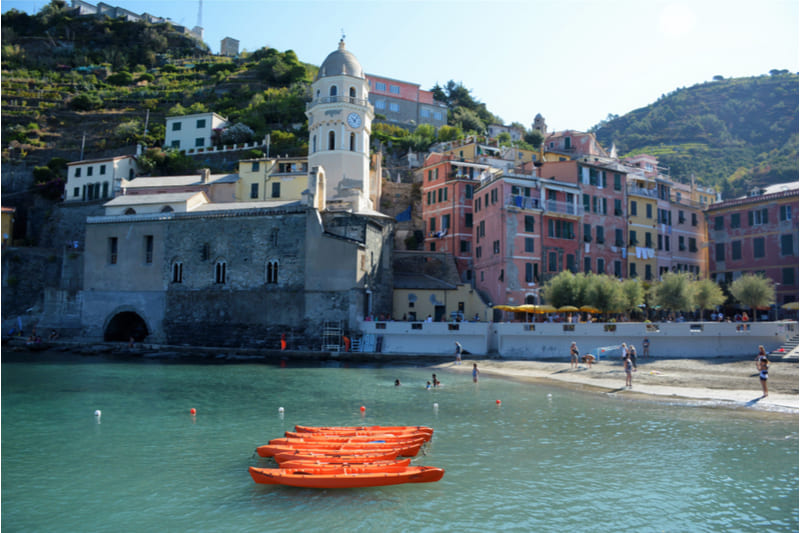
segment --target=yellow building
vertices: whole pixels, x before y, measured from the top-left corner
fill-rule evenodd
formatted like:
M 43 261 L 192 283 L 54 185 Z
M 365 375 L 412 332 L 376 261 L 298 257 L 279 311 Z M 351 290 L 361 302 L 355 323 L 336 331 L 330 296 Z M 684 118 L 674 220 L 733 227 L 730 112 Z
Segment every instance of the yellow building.
M 240 160 L 238 169 L 239 179 L 236 186 L 235 199 L 242 202 L 253 201 L 286 200 L 300 200 L 303 191 L 308 190 L 308 163 L 307 158 L 263 158 Z
M 628 218 L 628 239 L 627 248 L 628 270 L 628 278 L 638 278 L 648 281 L 655 281 L 658 275 L 656 254 L 657 228 L 657 190 L 654 178 L 648 177 L 641 173 L 631 172 L 627 176 Z

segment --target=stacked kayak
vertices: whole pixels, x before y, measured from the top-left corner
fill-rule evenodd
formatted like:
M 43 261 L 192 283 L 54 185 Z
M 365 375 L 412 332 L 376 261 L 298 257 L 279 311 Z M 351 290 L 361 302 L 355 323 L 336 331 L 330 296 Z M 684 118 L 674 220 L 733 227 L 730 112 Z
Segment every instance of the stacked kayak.
M 436 467 L 410 466 L 410 460 L 432 436 L 433 430 L 427 427 L 411 426 L 317 427 L 296 426 L 294 432 L 287 432 L 285 437 L 271 440 L 268 444 L 257 448 L 258 456 L 271 457 L 278 463 L 278 468 L 266 468 L 250 467 L 250 474 L 256 483 L 284 485 L 313 488 L 351 488 L 438 481 L 444 476 L 444 470 Z

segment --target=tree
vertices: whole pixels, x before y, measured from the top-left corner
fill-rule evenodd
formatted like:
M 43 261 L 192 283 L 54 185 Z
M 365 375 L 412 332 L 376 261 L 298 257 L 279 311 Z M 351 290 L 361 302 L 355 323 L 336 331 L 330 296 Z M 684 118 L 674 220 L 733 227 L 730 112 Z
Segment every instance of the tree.
M 752 274 L 745 274 L 731 284 L 729 288 L 731 294 L 737 301 L 751 309 L 753 319 L 757 321 L 756 308 L 769 306 L 775 303 L 775 294 L 774 283 L 760 274 L 756 275 Z
M 229 145 L 240 143 L 246 143 L 252 140 L 254 133 L 250 127 L 242 123 L 238 123 L 224 129 L 221 133 L 221 138 L 222 144 Z
M 587 276 L 588 282 L 587 293 L 588 299 L 588 303 L 602 312 L 607 317 L 609 312 L 621 310 L 625 304 L 625 299 L 622 291 L 622 287 L 618 280 L 607 275 L 591 274 Z
M 691 287 L 691 280 L 688 273 L 682 273 L 668 272 L 664 274 L 661 282 L 655 286 L 655 297 L 656 303 L 665 309 L 672 311 L 689 311 L 693 306 Z
M 438 138 L 440 142 L 445 142 L 459 139 L 463 137 L 463 132 L 458 126 L 442 125 L 438 130 Z
M 525 142 L 529 144 L 537 150 L 541 145 L 544 140 L 544 135 L 540 131 L 536 130 L 530 130 L 525 133 L 524 138 Z
M 567 305 L 582 305 L 576 298 L 576 276 L 568 271 L 562 271 L 547 282 L 543 289 L 543 296 L 546 302 L 555 307 L 559 307 Z
M 701 310 L 701 317 L 704 310 L 712 310 L 725 302 L 725 296 L 722 290 L 717 283 L 709 279 L 694 281 L 692 293 L 694 305 Z
M 623 281 L 621 287 L 624 300 L 624 307 L 627 311 L 638 310 L 640 305 L 644 302 L 644 297 L 645 291 L 641 281 L 637 279 L 628 279 Z

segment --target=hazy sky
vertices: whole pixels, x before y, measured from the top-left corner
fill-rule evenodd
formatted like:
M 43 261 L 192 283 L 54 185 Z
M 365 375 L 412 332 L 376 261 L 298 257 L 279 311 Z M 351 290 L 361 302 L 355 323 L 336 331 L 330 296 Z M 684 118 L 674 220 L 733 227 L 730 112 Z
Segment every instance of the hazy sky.
M 202 15 L 206 42 L 215 53 L 225 36 L 240 40 L 240 50 L 253 51 L 265 46 L 295 51 L 301 61 L 317 65 L 335 48 L 344 31 L 347 49 L 356 55 L 366 72 L 419 84 L 424 90 L 454 79 L 472 91 L 472 95 L 508 124 L 517 121 L 529 128 L 537 112 L 544 116 L 550 130 L 586 130 L 611 114 L 623 114 L 656 101 L 663 94 L 710 80 L 716 75 L 737 77 L 767 74 L 772 68 L 798 72 L 798 0 L 578 0 L 474 1 L 464 0 L 416 1 L 343 1 L 203 0 Z M 199 0 L 104 0 L 108 4 L 168 18 L 191 28 L 198 23 Z M 49 2 L 44 0 L 2 0 L 2 12 L 14 8 L 34 14 Z

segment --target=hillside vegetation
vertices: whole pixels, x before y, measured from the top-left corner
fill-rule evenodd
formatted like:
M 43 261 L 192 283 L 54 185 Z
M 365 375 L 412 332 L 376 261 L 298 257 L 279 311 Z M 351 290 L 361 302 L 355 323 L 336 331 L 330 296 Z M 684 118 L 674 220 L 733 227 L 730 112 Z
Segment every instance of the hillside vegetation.
M 756 77 L 725 79 L 718 77 L 713 81 L 674 91 L 648 106 L 621 116 L 612 116 L 593 128 L 598 140 L 606 147 L 615 144 L 620 155 L 649 153 L 657 156 L 662 164 L 668 167 L 673 178 L 685 181 L 693 174 L 703 183 L 717 187 L 727 197 L 743 194 L 752 187 L 798 180 L 798 74 L 773 70 L 770 74 Z

